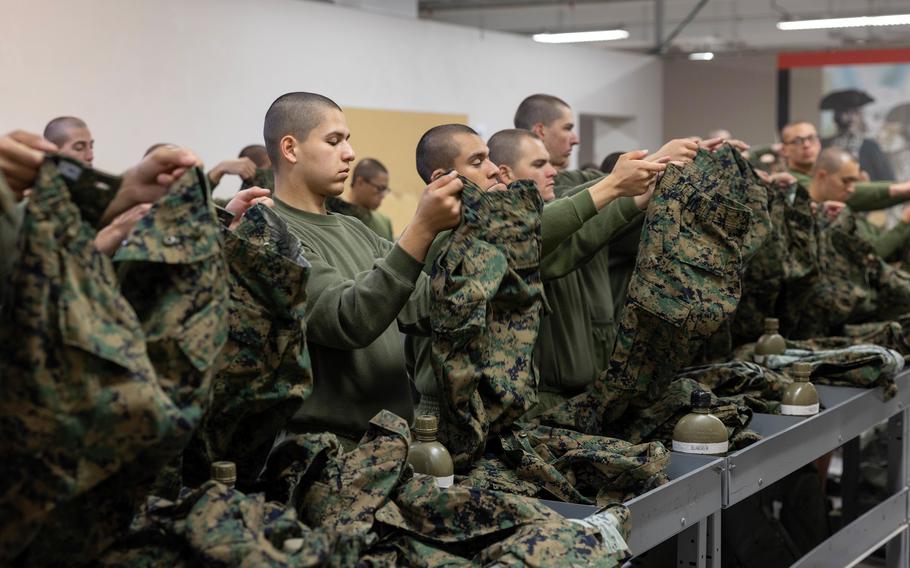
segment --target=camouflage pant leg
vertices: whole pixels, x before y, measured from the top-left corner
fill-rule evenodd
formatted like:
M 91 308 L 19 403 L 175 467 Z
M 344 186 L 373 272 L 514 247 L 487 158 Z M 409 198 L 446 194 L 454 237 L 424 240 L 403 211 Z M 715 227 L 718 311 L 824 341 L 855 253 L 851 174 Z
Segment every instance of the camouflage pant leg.
M 542 286 L 538 270 L 540 257 L 540 214 L 542 203 L 534 185 L 527 182 L 517 182 L 504 191 L 484 193 L 467 181 L 463 194 L 463 220 L 436 261 L 431 282 L 431 324 L 433 332 L 432 358 L 441 406 L 440 438 L 452 454 L 457 469 L 466 467 L 482 453 L 488 435 L 508 426 L 536 403 L 537 383 L 530 363 L 538 331 L 543 303 Z
M 647 443 L 636 445 L 618 439 L 582 434 L 574 431 L 543 426 L 515 431 L 501 439 L 504 459 L 514 468 L 519 478 L 534 483 L 547 492 L 544 496 L 568 502 L 605 504 L 609 502 L 618 502 L 651 489 L 667 481 L 665 470 L 669 460 L 669 453 L 661 443 Z
M 600 415 L 595 415 L 587 431 L 594 432 L 620 416 L 633 397 L 645 404 L 656 396 L 689 361 L 691 354 L 734 312 L 740 294 L 741 272 L 740 244 L 750 225 L 751 214 L 748 208 L 715 192 L 706 192 L 690 183 L 681 169 L 669 167 L 652 199 L 646 220 L 635 272 L 630 286 L 627 306 L 623 313 L 610 367 L 594 384 L 594 393 L 601 403 Z
M 743 275 L 742 297 L 731 323 L 732 343 L 736 345 L 755 340 L 756 330 L 762 330 L 764 318 L 778 314 L 777 306 L 785 276 L 785 260 L 787 256 L 787 233 L 784 226 L 786 210 L 788 205 L 784 191 L 768 189 L 768 205 L 771 228 L 768 237 L 753 257 L 749 260 Z
M 184 483 L 192 488 L 208 479 L 211 461 L 226 460 L 237 465 L 237 487 L 243 491 L 249 491 L 262 470 L 276 437 L 312 389 L 312 377 L 305 336 L 305 288 L 309 265 L 300 252 L 299 241 L 288 232 L 283 220 L 268 208 L 261 205 L 249 209 L 235 231 L 225 234 L 225 253 L 230 271 L 229 278 L 231 301 L 228 311 L 229 334 L 202 421 L 193 444 L 185 453 Z
M 79 526 L 84 538 L 66 541 L 75 548 L 53 545 L 67 539 L 65 534 L 48 533 L 34 550 L 47 562 L 85 562 L 127 525 L 132 514 L 131 499 L 122 497 L 149 482 L 161 466 L 177 454 L 189 429 L 184 413 L 164 391 L 147 354 L 145 339 L 138 317 L 120 292 L 111 261 L 94 247 L 94 223 L 120 182 L 65 158 L 48 157 L 40 170 L 22 227 L 20 255 L 12 275 L 13 297 L 0 320 L 0 374 L 6 383 L 0 397 L 0 452 L 5 456 L 0 465 L 0 560 L 8 560 L 28 546 L 44 523 L 59 522 L 70 530 Z M 110 500 L 123 505 L 111 512 Z

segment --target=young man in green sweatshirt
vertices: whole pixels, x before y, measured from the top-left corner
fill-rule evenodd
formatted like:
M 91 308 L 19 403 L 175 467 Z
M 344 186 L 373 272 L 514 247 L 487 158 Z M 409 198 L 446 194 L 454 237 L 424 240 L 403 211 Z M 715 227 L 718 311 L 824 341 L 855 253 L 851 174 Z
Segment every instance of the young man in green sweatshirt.
M 422 270 L 427 252 L 437 232 L 456 226 L 461 218 L 460 192 L 463 184 L 454 174 L 441 176 L 426 187 L 413 219 L 395 245 L 379 237 L 354 217 L 326 213 L 325 199 L 341 194 L 355 156 L 349 140 L 350 134 L 343 112 L 332 100 L 314 93 L 295 92 L 282 95 L 271 105 L 265 117 L 264 138 L 275 171 L 274 206 L 300 240 L 311 266 L 307 289 L 307 336 L 314 377 L 314 390 L 287 426 L 290 433 L 333 432 L 345 446 L 350 447 L 363 435 L 371 418 L 384 408 L 410 421 L 414 414 L 399 330 L 426 330 L 428 298 L 427 282 Z
M 794 176 L 799 184 L 809 189 L 813 182 L 813 175 L 822 151 L 821 143 L 814 125 L 803 120 L 786 125 L 781 131 L 782 153 L 787 161 L 790 174 Z M 885 181 L 868 182 L 859 177 L 839 194 L 840 198 L 833 201 L 842 201 L 855 212 L 874 210 L 893 206 L 910 200 L 910 182 L 897 183 Z M 857 218 L 857 230 L 859 235 L 874 247 L 879 256 L 887 260 L 894 260 L 910 246 L 910 212 L 905 209 L 899 222 L 892 229 L 884 230 L 874 225 L 861 216 Z M 817 201 L 832 200 L 828 198 L 816 199 L 818 192 L 812 198 Z
M 350 193 L 344 197 L 345 204 L 341 204 L 334 200 L 329 205 L 331 209 L 335 209 L 334 205 L 338 205 L 336 212 L 351 215 L 361 220 L 364 224 L 378 235 L 390 241 L 394 240 L 393 230 L 391 220 L 377 210 L 389 192 L 389 173 L 385 166 L 377 160 L 372 158 L 365 158 L 360 160 L 354 168 L 351 177 Z
M 541 219 L 542 243 L 541 275 L 544 281 L 570 273 L 593 256 L 613 235 L 617 235 L 636 221 L 646 204 L 656 174 L 666 168 L 665 163 L 643 160 L 645 151 L 627 153 L 619 160 L 614 173 L 564 199 L 554 201 L 545 206 Z M 501 169 L 490 158 L 491 150 L 473 130 L 463 125 L 444 125 L 430 130 L 422 137 L 417 150 L 417 169 L 423 180 L 430 180 L 452 169 L 485 190 L 504 189 L 500 182 Z M 510 170 L 516 177 L 504 181 L 532 178 L 545 193 L 551 188 L 555 170 L 542 157 L 548 153 L 539 139 L 526 146 L 521 143 L 530 133 L 519 131 L 507 131 L 496 135 L 491 140 L 504 154 L 507 148 L 513 150 L 523 165 L 520 172 Z M 436 383 L 429 357 L 431 344 L 427 338 L 409 336 L 406 345 L 409 366 L 421 397 L 420 412 L 436 413 Z

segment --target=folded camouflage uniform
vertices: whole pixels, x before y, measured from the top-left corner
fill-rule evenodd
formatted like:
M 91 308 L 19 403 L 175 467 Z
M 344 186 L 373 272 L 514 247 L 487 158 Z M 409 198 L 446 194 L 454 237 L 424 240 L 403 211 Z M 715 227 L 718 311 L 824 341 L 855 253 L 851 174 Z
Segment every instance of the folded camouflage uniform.
M 796 362 L 803 361 L 811 363 L 813 367 L 812 383 L 839 386 L 850 386 L 864 388 L 882 387 L 886 401 L 897 393 L 897 387 L 893 377 L 904 368 L 905 361 L 903 356 L 896 351 L 877 345 L 855 345 L 839 349 L 823 350 L 815 350 L 798 348 L 805 343 L 788 341 L 788 348 L 783 355 L 770 355 L 764 365 L 776 371 L 785 372 Z M 738 349 L 734 356 L 740 359 L 751 359 L 755 344 L 748 344 Z
M 755 412 L 768 413 L 776 413 L 785 387 L 793 381 L 788 376 L 748 361 L 730 361 L 721 363 L 684 368 L 677 374 L 677 379 L 687 378 L 697 381 L 717 396 L 723 398 L 746 396 L 745 400 Z M 756 399 L 763 401 L 758 407 L 751 404 Z
M 462 195 L 463 222 L 452 232 L 434 264 L 431 283 L 432 362 L 437 382 L 441 414 L 439 438 L 451 452 L 457 469 L 464 469 L 482 454 L 487 438 L 505 428 L 537 402 L 536 376 L 532 371 L 531 359 L 544 303 L 543 290 L 538 269 L 540 258 L 540 215 L 543 205 L 535 184 L 527 181 L 515 182 L 504 191 L 484 192 L 471 182 L 465 180 Z
M 512 431 L 501 438 L 503 458 L 516 473 L 518 478 L 535 484 L 540 490 L 537 496 L 569 502 L 602 505 L 624 501 L 667 482 L 666 469 L 669 462 L 669 451 L 660 443 L 630 443 L 623 440 L 583 434 L 569 430 L 544 426 Z
M 146 267 L 145 276 L 155 286 L 136 312 L 121 293 L 111 260 L 94 248 L 95 225 L 119 186 L 119 181 L 66 158 L 48 157 L 41 166 L 21 229 L 19 255 L 12 277 L 13 294 L 0 323 L 0 374 L 6 382 L 0 398 L 0 450 L 4 456 L 0 470 L 0 561 L 19 556 L 27 564 L 85 563 L 127 527 L 135 506 L 160 468 L 180 453 L 201 416 L 201 405 L 212 372 L 211 365 L 224 340 L 224 305 L 227 293 L 217 225 L 201 171 L 191 170 L 179 179 L 136 227 L 123 247 L 123 255 Z M 23 552 L 34 539 L 41 544 Z
M 194 488 L 209 478 L 211 461 L 227 460 L 237 464 L 237 488 L 248 493 L 262 469 L 276 437 L 312 389 L 312 378 L 305 336 L 306 284 L 309 264 L 303 256 L 298 239 L 289 232 L 283 219 L 263 204 L 248 209 L 234 231 L 225 233 L 224 249 L 229 269 L 230 304 L 228 312 L 229 334 L 200 427 L 193 445 L 184 455 L 183 484 Z
M 604 432 L 604 426 L 623 415 L 631 403 L 643 409 L 654 402 L 679 369 L 686 366 L 703 341 L 715 333 L 735 309 L 739 297 L 742 266 L 741 245 L 750 228 L 752 214 L 750 209 L 727 196 L 728 189 L 719 183 L 707 190 L 694 182 L 703 183 L 701 172 L 692 164 L 683 168 L 669 165 L 650 202 L 637 260 L 609 369 L 592 384 L 591 390 L 544 414 L 541 421 L 597 434 Z
M 711 395 L 711 412 L 727 426 L 731 443 L 736 450 L 761 438 L 755 433 L 746 429 L 753 415 L 753 407 L 757 407 L 762 411 L 767 409 L 765 404 L 758 398 L 752 395 L 744 395 L 728 397 L 718 397 L 703 385 L 692 379 L 682 378 L 675 380 L 668 385 L 660 398 L 647 407 L 634 412 L 629 412 L 619 420 L 609 425 L 612 435 L 637 443 L 648 440 L 671 446 L 673 431 L 678 421 L 691 411 L 690 401 L 692 393 L 697 390 L 707 390 Z
M 285 441 L 282 460 L 296 451 L 299 457 L 316 462 L 297 465 L 303 474 L 296 489 L 296 506 L 312 528 L 303 525 L 292 507 L 266 500 L 262 494 L 247 495 L 211 481 L 173 503 L 153 498 L 134 524 L 132 534 L 104 557 L 104 564 L 132 566 L 216 564 L 226 566 L 350 566 L 358 564 L 389 566 L 489 565 L 570 566 L 584 565 L 617 566 L 628 556 L 629 510 L 620 505 L 608 509 L 609 523 L 569 521 L 534 499 L 475 488 L 453 487 L 441 490 L 429 476 L 413 476 L 406 463 L 409 434 L 405 421 L 385 411 L 373 418 L 361 444 L 351 452 L 339 455 L 337 442 L 326 444 L 327 439 L 304 435 Z
M 629 510 L 619 504 L 608 511 L 614 518 L 616 531 L 608 538 L 593 526 L 581 524 L 565 519 L 535 499 L 460 485 L 439 490 L 432 480 L 420 475 L 400 486 L 390 502 L 377 512 L 376 519 L 382 531 L 392 530 L 394 536 L 385 538 L 381 546 L 394 549 L 383 557 L 393 565 L 426 566 L 461 566 L 470 558 L 471 565 L 536 566 L 569 566 L 592 565 L 612 567 L 621 565 L 629 553 L 624 541 L 629 535 Z

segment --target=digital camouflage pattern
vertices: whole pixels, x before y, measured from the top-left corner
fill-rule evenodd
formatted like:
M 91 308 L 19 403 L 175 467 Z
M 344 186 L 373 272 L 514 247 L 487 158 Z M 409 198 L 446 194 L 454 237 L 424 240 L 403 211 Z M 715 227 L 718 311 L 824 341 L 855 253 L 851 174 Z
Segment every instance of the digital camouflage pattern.
M 247 210 L 235 231 L 224 231 L 224 249 L 229 271 L 230 304 L 227 315 L 229 330 L 227 343 L 222 351 L 203 419 L 193 445 L 186 451 L 183 472 L 183 483 L 193 488 L 208 480 L 211 462 L 225 460 L 237 465 L 237 488 L 245 492 L 250 490 L 263 467 L 276 437 L 312 390 L 313 382 L 305 334 L 306 286 L 309 264 L 303 256 L 299 240 L 289 231 L 284 221 L 267 206 L 259 204 Z
M 671 447 L 674 428 L 680 419 L 691 411 L 691 394 L 697 390 L 705 390 L 711 394 L 711 412 L 722 421 L 727 428 L 731 444 L 735 450 L 759 439 L 757 434 L 746 430 L 753 414 L 753 406 L 758 406 L 761 411 L 767 410 L 766 406 L 757 396 L 748 401 L 746 395 L 721 398 L 693 379 L 681 378 L 671 382 L 656 401 L 647 407 L 631 410 L 608 427 L 614 435 L 629 439 L 633 444 L 648 440 Z
M 540 421 L 595 434 L 605 433 L 604 427 L 624 414 L 631 402 L 639 409 L 654 403 L 679 369 L 687 365 L 706 339 L 715 333 L 736 308 L 740 292 L 742 265 L 741 245 L 751 226 L 752 212 L 748 207 L 728 197 L 730 187 L 718 181 L 712 187 L 701 187 L 704 177 L 695 164 L 682 167 L 669 165 L 652 196 L 645 221 L 638 255 L 609 368 L 592 385 L 591 389 L 544 414 Z
M 788 341 L 788 347 L 783 355 L 770 355 L 764 366 L 777 371 L 785 372 L 795 363 L 801 361 L 813 364 L 812 383 L 839 386 L 850 386 L 864 388 L 882 387 L 885 400 L 892 398 L 897 392 L 897 387 L 893 377 L 904 368 L 905 358 L 896 351 L 878 345 L 862 344 L 837 349 L 815 350 L 811 348 L 812 342 L 796 342 Z M 738 349 L 734 355 L 739 359 L 751 359 L 754 349 L 754 344 L 747 344 Z
M 504 191 L 485 192 L 463 178 L 462 205 L 463 221 L 449 236 L 434 265 L 431 278 L 432 365 L 436 376 L 441 415 L 439 438 L 451 453 L 457 470 L 463 470 L 482 454 L 488 437 L 506 428 L 537 402 L 537 381 L 532 369 L 531 356 L 537 336 L 544 299 L 539 271 L 540 251 L 540 215 L 543 205 L 535 184 L 526 180 L 513 183 Z
M 751 165 L 745 160 L 740 152 L 727 143 L 715 152 L 699 149 L 694 159 L 695 166 L 703 174 L 703 180 L 698 184 L 705 187 L 716 187 L 719 183 L 729 188 L 729 197 L 749 207 L 752 212 L 752 222 L 749 230 L 744 237 L 742 245 L 743 271 L 747 270 L 748 263 L 770 239 L 772 231 L 772 223 L 769 208 L 769 191 L 773 191 L 756 174 Z M 721 325 L 718 331 L 707 340 L 695 359 L 703 361 L 711 361 L 722 360 L 728 357 L 734 345 L 731 317 Z
M 161 467 L 179 455 L 201 415 L 202 398 L 211 376 L 211 364 L 222 345 L 226 287 L 217 226 L 200 170 L 191 170 L 178 180 L 132 232 L 124 255 L 146 266 L 145 276 L 158 284 L 135 310 L 123 294 L 110 259 L 94 248 L 95 226 L 120 182 L 66 158 L 51 156 L 41 165 L 21 230 L 19 256 L 12 275 L 12 295 L 0 325 L 0 372 L 5 382 L 0 398 L 0 447 L 5 458 L 0 466 L 0 559 L 6 563 L 15 557 L 30 565 L 88 562 L 128 526 L 135 507 Z M 150 354 L 166 355 L 170 361 L 151 361 Z M 207 289 L 192 286 L 207 282 Z
M 734 345 L 755 340 L 762 332 L 764 318 L 776 317 L 780 320 L 781 332 L 785 336 L 794 332 L 799 327 L 805 305 L 820 274 L 818 231 L 810 197 L 805 188 L 799 186 L 783 189 L 771 186 L 768 190 L 771 231 L 767 240 L 748 264 L 743 279 L 743 296 L 731 324 Z
M 569 521 L 535 499 L 476 488 L 454 486 L 440 490 L 431 477 L 414 475 L 406 462 L 410 433 L 404 420 L 385 411 L 375 416 L 360 445 L 350 453 L 340 453 L 333 434 L 301 435 L 285 441 L 279 462 L 294 455 L 300 475 L 292 498 L 294 506 L 268 500 L 264 494 L 246 494 L 212 481 L 172 502 L 152 497 L 133 525 L 132 534 L 102 559 L 105 565 L 140 567 L 161 565 L 281 566 L 463 566 L 483 564 L 542 566 L 619 566 L 628 556 L 629 510 L 619 504 L 582 523 Z
M 501 437 L 503 459 L 517 474 L 518 478 L 534 483 L 540 490 L 536 496 L 575 503 L 606 505 L 623 501 L 652 489 L 668 481 L 665 470 L 669 462 L 669 451 L 660 443 L 630 443 L 623 440 L 583 434 L 570 430 L 541 426 L 514 431 Z
M 744 402 L 762 401 L 759 406 L 748 404 L 755 412 L 768 413 L 777 413 L 783 392 L 792 381 L 788 376 L 749 361 L 734 361 L 690 367 L 680 370 L 676 380 L 685 378 L 693 379 L 717 396 L 723 398 L 744 397 Z

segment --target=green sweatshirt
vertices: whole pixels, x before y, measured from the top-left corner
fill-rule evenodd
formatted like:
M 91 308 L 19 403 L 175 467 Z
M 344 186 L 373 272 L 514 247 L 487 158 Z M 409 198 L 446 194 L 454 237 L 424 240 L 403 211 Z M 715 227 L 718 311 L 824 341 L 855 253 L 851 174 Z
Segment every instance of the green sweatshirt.
M 275 198 L 275 210 L 286 220 L 291 231 L 301 239 L 305 256 L 311 265 L 307 289 L 307 339 L 314 377 L 314 390 L 288 426 L 288 430 L 299 433 L 328 431 L 350 439 L 359 439 L 366 429 L 371 418 L 382 409 L 387 409 L 410 422 L 413 416 L 413 406 L 399 331 L 428 333 L 429 281 L 422 273 L 423 265 L 398 246 L 377 236 L 357 219 L 339 214 L 319 215 L 298 210 Z
M 860 182 L 856 184 L 855 190 L 846 203 L 855 212 L 873 211 L 888 208 L 910 200 L 910 196 L 906 197 L 890 197 L 890 187 L 895 182 L 889 181 L 876 181 L 874 182 Z M 789 173 L 795 177 L 798 183 L 808 189 L 813 176 L 790 169 Z
M 887 230 L 877 226 L 861 216 L 857 216 L 856 223 L 857 235 L 872 245 L 877 255 L 888 261 L 898 260 L 902 253 L 910 244 L 910 225 L 902 221 L 892 228 Z

